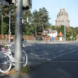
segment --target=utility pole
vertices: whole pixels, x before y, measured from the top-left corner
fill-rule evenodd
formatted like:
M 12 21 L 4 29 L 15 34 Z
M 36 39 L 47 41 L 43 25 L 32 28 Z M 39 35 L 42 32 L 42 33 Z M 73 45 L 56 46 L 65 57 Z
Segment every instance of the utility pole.
M 42 27 L 44 33 L 44 20 L 43 22 L 43 26 Z
M 65 20 L 64 23 L 64 39 L 66 42 L 66 31 Z
M 9 42 L 10 44 L 10 40 L 11 32 L 11 10 L 9 13 Z
M 1 21 L 1 29 L 2 41 L 3 39 L 3 32 L 4 34 L 3 29 L 3 17 L 4 19 L 3 14 L 2 12 Z
M 65 20 L 60 21 L 63 23 L 64 27 L 64 41 L 66 41 L 66 31 Z
M 15 62 L 15 70 L 19 72 L 21 71 L 22 65 L 20 62 L 22 62 L 22 0 L 16 0 L 16 5 L 17 3 L 16 10 L 16 18 L 15 31 L 15 60 L 19 61 L 17 62 Z

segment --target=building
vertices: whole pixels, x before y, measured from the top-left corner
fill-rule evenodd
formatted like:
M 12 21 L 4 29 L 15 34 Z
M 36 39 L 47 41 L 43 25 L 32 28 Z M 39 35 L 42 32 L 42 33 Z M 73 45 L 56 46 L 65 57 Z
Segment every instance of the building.
M 66 25 L 64 26 L 68 27 L 70 26 L 70 22 L 68 17 L 68 13 L 66 12 L 64 8 L 62 8 L 61 10 L 60 8 L 59 14 L 58 12 L 57 17 L 55 21 L 55 25 L 57 26 Z
M 48 29 L 49 33 L 47 35 L 54 38 L 55 37 L 57 37 L 58 33 L 57 34 L 57 30 Z
M 76 36 L 76 41 L 78 41 L 78 33 Z
M 64 36 L 62 32 L 60 31 L 58 35 L 59 36 L 59 40 L 62 41 Z

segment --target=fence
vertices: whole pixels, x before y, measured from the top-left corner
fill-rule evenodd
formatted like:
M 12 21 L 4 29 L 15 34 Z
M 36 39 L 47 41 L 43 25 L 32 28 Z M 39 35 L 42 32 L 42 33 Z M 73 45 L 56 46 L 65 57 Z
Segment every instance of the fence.
M 4 40 L 8 41 L 9 39 L 9 35 L 6 35 L 0 34 L 0 40 Z M 16 35 L 11 35 L 11 37 L 10 38 L 14 40 L 15 36 Z
M 34 35 L 26 36 L 28 35 L 23 35 L 23 39 L 26 40 L 33 40 L 33 37 L 35 41 L 36 39 L 37 38 L 32 36 Z M 3 40 L 8 41 L 9 39 L 9 35 L 4 35 L 0 34 L 0 40 Z M 46 39 L 46 35 L 45 37 L 42 36 L 43 41 L 45 41 L 47 39 L 48 41 L 52 41 L 52 39 L 51 37 L 47 37 Z M 11 38 L 13 42 L 15 39 L 15 35 L 11 35 L 10 40 Z M 58 40 L 58 37 L 54 38 L 53 39 L 54 40 Z

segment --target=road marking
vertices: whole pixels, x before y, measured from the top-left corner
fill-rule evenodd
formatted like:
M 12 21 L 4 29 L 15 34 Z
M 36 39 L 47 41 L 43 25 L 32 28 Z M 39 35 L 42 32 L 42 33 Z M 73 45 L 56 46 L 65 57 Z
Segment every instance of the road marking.
M 73 50 L 70 52 L 61 54 L 54 57 L 53 57 L 52 61 L 53 59 L 57 59 L 57 58 L 62 56 L 65 55 L 72 53 L 78 50 Z
M 44 53 L 46 54 L 36 55 L 40 57 L 41 56 L 49 55 L 49 53 Z
M 73 50 L 70 52 L 74 52 L 78 50 Z
M 74 48 L 69 48 L 70 50 Z
M 78 61 L 59 61 L 61 60 L 57 61 L 52 61 L 52 60 L 49 62 L 57 62 L 55 63 L 62 62 L 73 63 L 78 63 Z

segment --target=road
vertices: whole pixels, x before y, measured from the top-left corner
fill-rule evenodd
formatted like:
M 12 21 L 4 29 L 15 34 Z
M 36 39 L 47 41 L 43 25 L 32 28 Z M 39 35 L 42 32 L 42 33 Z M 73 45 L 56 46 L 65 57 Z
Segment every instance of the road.
M 44 62 L 45 61 L 49 62 L 50 61 L 54 61 L 52 62 L 56 61 L 55 62 L 61 61 L 59 62 L 74 62 L 78 61 L 78 56 L 77 58 L 78 54 L 77 51 L 78 53 L 78 44 L 74 43 L 76 44 L 72 43 L 70 44 L 33 44 L 29 46 L 26 47 L 25 50 L 27 53 L 29 57 L 29 62 L 36 63 L 38 63 L 40 61 Z
M 70 43 L 68 44 L 32 44 L 32 46 L 26 48 L 26 52 L 28 53 L 29 59 L 29 63 L 30 61 L 32 65 L 33 63 L 36 64 L 43 63 L 41 64 L 29 74 L 30 78 L 78 78 L 78 44 L 76 43 Z
M 32 43 L 28 43 L 26 44 L 27 46 L 23 49 L 26 51 L 28 55 L 29 60 L 28 65 L 36 65 L 36 69 L 35 67 L 34 70 L 33 70 L 27 75 L 26 73 L 25 77 L 22 78 L 78 78 L 78 43 L 74 43 L 58 44 L 40 44 L 34 43 L 36 44 Z M 12 50 L 14 50 L 14 46 L 13 45 Z M 26 77 L 27 76 L 29 77 Z

